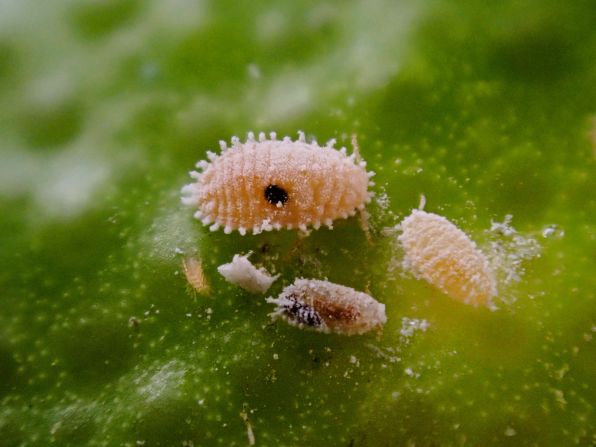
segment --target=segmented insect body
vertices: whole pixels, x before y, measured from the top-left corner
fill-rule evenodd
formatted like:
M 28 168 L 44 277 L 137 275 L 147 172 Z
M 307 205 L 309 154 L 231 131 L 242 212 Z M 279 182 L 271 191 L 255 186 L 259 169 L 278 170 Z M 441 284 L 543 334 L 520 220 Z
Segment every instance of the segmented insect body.
M 370 201 L 372 194 L 368 192 L 369 180 L 375 173 L 365 171 L 366 162 L 356 160 L 355 154 L 348 156 L 345 149 L 337 150 L 333 148 L 334 139 L 323 147 L 314 142 L 308 144 L 303 133 L 299 131 L 299 140 L 293 141 L 288 137 L 278 141 L 274 132 L 268 140 L 264 133 L 259 134 L 258 142 L 250 132 L 244 144 L 237 137 L 232 138 L 232 145 L 229 149 L 224 141 L 220 143 L 223 152 L 219 155 L 208 152 L 210 162 L 201 161 L 196 164 L 202 172 L 192 171 L 191 176 L 197 181 L 182 188 L 183 203 L 198 207 L 195 216 L 214 231 L 223 226 L 225 233 L 237 230 L 242 234 L 251 231 L 256 234 L 265 231 L 298 228 L 305 231 L 309 225 L 316 229 L 323 225 L 332 226 L 333 220 L 353 215 Z
M 496 282 L 487 259 L 468 236 L 452 223 L 442 216 L 420 210 L 414 210 L 411 215 L 405 218 L 401 224 L 402 233 L 398 238 L 405 251 L 404 265 L 416 274 L 451 297 L 464 303 L 475 305 L 481 304 L 490 306 L 492 297 L 497 293 Z
M 348 287 L 326 281 L 310 279 L 297 279 L 293 284 L 285 288 L 278 298 L 268 298 L 267 302 L 278 305 L 276 309 L 271 315 L 274 319 L 281 318 L 285 320 L 290 324 L 301 328 L 305 328 L 327 333 L 331 332 L 348 335 L 361 334 L 371 330 L 380 328 L 386 323 L 385 305 L 380 303 L 370 296 Z
M 209 286 L 205 277 L 200 259 L 189 257 L 182 260 L 182 264 L 184 273 L 187 280 L 190 286 L 196 291 L 200 293 L 204 293 L 209 292 Z

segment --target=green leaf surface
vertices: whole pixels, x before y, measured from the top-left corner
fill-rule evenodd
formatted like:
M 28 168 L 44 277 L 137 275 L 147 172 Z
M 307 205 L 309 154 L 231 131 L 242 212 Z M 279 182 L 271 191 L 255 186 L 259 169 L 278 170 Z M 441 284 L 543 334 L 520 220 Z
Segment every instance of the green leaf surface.
M 245 446 L 252 435 L 261 446 L 587 446 L 595 443 L 596 219 L 596 4 L 592 1 L 398 1 L 383 0 L 315 1 L 31 1 L 1 0 L 0 17 L 0 446 Z M 290 231 L 248 236 L 208 232 L 179 201 L 190 168 L 222 139 L 262 130 L 295 136 L 299 128 L 320 142 L 333 138 L 346 147 L 355 133 L 369 168 L 377 172 L 369 235 L 355 217 L 302 238 Z M 270 304 L 222 280 L 215 267 L 251 250 L 254 262 L 282 275 L 270 291 L 274 296 L 297 276 L 323 278 L 368 292 L 386 305 L 388 321 L 382 333 L 350 337 L 307 332 L 269 319 Z M 415 207 L 424 193 L 428 211 L 446 216 L 474 239 L 499 266 L 500 293 L 495 310 L 465 306 L 404 271 L 393 227 Z M 201 258 L 211 292 L 195 293 L 187 284 L 181 264 L 184 255 Z M 518 231 L 512 237 L 490 231 L 491 223 L 507 221 Z

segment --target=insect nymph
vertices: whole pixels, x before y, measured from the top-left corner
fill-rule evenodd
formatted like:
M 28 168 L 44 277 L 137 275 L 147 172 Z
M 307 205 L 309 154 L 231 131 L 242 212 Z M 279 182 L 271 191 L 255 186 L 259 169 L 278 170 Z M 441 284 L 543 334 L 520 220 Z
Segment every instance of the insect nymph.
M 455 299 L 466 304 L 491 306 L 491 298 L 497 294 L 496 282 L 487 259 L 472 240 L 461 230 L 445 218 L 436 214 L 430 213 L 420 210 L 415 210 L 401 222 L 402 233 L 398 238 L 404 248 L 405 254 L 404 263 L 405 267 Z
M 270 315 L 275 319 L 280 318 L 297 327 L 327 333 L 332 332 L 347 335 L 362 334 L 374 329 L 379 329 L 386 323 L 385 305 L 377 301 L 371 296 L 348 287 L 322 280 L 306 279 L 297 279 L 293 284 L 285 288 L 277 298 L 268 298 L 267 302 L 276 305 L 276 310 Z
M 257 141 L 251 131 L 244 143 L 234 136 L 231 147 L 220 141 L 222 153 L 218 155 L 208 152 L 209 161 L 198 161 L 197 166 L 201 172 L 193 171 L 190 175 L 197 181 L 182 188 L 183 203 L 197 207 L 195 216 L 214 231 L 222 227 L 227 234 L 237 229 L 242 234 L 249 232 L 257 234 L 263 231 L 298 228 L 304 231 L 310 226 L 318 229 L 322 224 L 331 227 L 335 219 L 348 217 L 363 209 L 373 195 L 367 190 L 374 173 L 365 171 L 366 162 L 357 160 L 355 154 L 347 155 L 345 148 L 337 150 L 332 147 L 336 141 L 332 140 L 325 146 L 320 146 L 315 142 L 307 142 L 303 133 L 299 131 L 299 139 L 293 142 L 288 136 L 279 141 L 272 132 L 268 139 L 264 133 L 260 133 Z

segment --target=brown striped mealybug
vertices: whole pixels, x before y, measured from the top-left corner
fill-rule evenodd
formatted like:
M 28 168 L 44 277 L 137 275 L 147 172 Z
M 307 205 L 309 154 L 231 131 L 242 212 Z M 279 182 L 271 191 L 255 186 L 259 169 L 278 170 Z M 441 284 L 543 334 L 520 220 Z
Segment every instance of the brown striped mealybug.
M 306 279 L 297 279 L 293 284 L 285 288 L 277 298 L 268 298 L 267 302 L 277 305 L 277 309 L 270 315 L 275 319 L 280 318 L 297 327 L 322 332 L 349 335 L 362 334 L 374 329 L 379 329 L 386 323 L 385 305 L 366 294 L 348 287 L 322 280 Z

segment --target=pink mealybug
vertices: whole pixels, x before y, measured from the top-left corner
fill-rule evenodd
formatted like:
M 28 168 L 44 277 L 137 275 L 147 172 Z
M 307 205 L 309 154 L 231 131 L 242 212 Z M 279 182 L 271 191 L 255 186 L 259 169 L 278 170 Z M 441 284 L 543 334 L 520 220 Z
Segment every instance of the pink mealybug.
M 333 147 L 335 139 L 321 147 L 315 142 L 307 142 L 304 133 L 300 132 L 298 140 L 293 142 L 288 136 L 279 141 L 273 132 L 268 137 L 261 132 L 257 140 L 251 131 L 244 143 L 234 136 L 231 147 L 220 141 L 222 153 L 218 155 L 208 152 L 209 161 L 199 161 L 197 166 L 201 172 L 194 171 L 190 174 L 196 181 L 182 188 L 183 203 L 198 208 L 194 216 L 215 231 L 222 226 L 227 234 L 237 229 L 242 235 L 249 231 L 257 234 L 263 231 L 297 228 L 305 232 L 310 225 L 317 230 L 322 224 L 331 227 L 335 219 L 348 217 L 363 209 L 372 196 L 367 187 L 373 184 L 370 180 L 374 173 L 366 171 L 366 163 L 358 159 L 356 154 L 347 155 L 345 147 L 338 151 Z
M 400 225 L 402 233 L 398 238 L 405 251 L 404 266 L 418 276 L 422 278 L 451 297 L 466 304 L 492 306 L 491 298 L 497 294 L 496 280 L 485 255 L 479 250 L 474 242 L 459 228 L 442 216 L 417 209 L 404 219 Z

